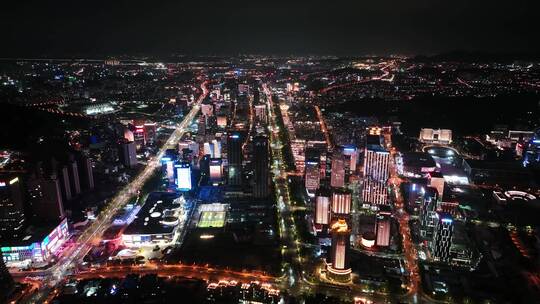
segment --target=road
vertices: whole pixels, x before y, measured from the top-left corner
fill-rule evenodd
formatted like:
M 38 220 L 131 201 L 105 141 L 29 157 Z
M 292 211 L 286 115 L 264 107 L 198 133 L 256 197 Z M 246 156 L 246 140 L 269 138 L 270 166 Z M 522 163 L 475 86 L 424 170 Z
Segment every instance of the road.
M 129 274 L 156 274 L 159 276 L 179 276 L 195 278 L 206 280 L 235 280 L 243 282 L 258 281 L 276 284 L 280 279 L 258 271 L 247 271 L 243 272 L 215 267 L 197 265 L 179 264 L 156 264 L 149 263 L 139 266 L 118 266 L 102 267 L 87 271 L 78 273 L 71 278 L 82 279 L 100 277 L 116 277 L 123 278 Z
M 267 84 L 263 83 L 262 87 L 265 94 L 267 103 L 269 110 L 270 125 L 271 129 L 270 142 L 273 165 L 273 171 L 277 173 L 273 175 L 273 181 L 275 185 L 276 196 L 278 199 L 278 222 L 280 233 L 280 239 L 282 247 L 283 265 L 283 270 L 287 278 L 286 283 L 283 287 L 293 293 L 299 290 L 298 282 L 302 277 L 302 272 L 300 250 L 298 237 L 290 208 L 290 195 L 287 180 L 282 177 L 286 176 L 286 167 L 282 152 L 282 144 L 279 137 L 279 128 L 274 111 L 275 107 L 272 97 L 272 93 Z
M 390 64 L 388 64 L 381 68 L 381 70 L 382 74 L 378 76 L 374 76 L 370 78 L 366 79 L 359 80 L 351 82 L 337 84 L 329 86 L 320 90 L 319 92 L 323 94 L 335 89 L 347 87 L 360 84 L 367 83 L 373 81 L 382 81 L 384 80 L 389 81 L 393 81 L 393 74 L 391 78 L 386 78 L 391 75 L 389 70 L 393 65 L 393 63 Z
M 402 300 L 411 303 L 446 303 L 445 301 L 437 300 L 432 298 L 422 290 L 420 272 L 418 262 L 418 252 L 415 243 L 412 241 L 410 228 L 409 224 L 410 216 L 405 210 L 405 203 L 400 191 L 400 186 L 403 181 L 398 175 L 395 165 L 390 166 L 390 174 L 389 183 L 391 187 L 395 205 L 394 214 L 399 223 L 400 234 L 402 235 L 403 243 L 403 253 L 405 261 L 404 265 L 407 273 L 409 276 L 409 281 L 407 286 L 408 292 L 402 297 Z M 393 158 L 395 155 L 396 149 L 390 149 Z
M 275 185 L 276 196 L 278 199 L 277 205 L 278 213 L 278 225 L 280 233 L 280 240 L 282 248 L 284 280 L 281 280 L 281 288 L 288 291 L 292 295 L 300 296 L 303 294 L 313 294 L 318 293 L 340 298 L 345 298 L 350 300 L 357 296 L 375 303 L 390 303 L 391 299 L 386 295 L 367 293 L 351 284 L 347 285 L 339 285 L 318 281 L 311 280 L 308 274 L 312 273 L 316 271 L 313 266 L 307 264 L 308 262 L 313 263 L 303 258 L 300 252 L 301 246 L 309 245 L 301 242 L 297 230 L 292 214 L 298 207 L 291 205 L 290 190 L 288 186 L 287 177 L 286 164 L 282 152 L 282 147 L 289 143 L 282 143 L 279 137 L 279 128 L 274 111 L 274 105 L 272 97 L 272 92 L 268 84 L 264 83 L 262 85 L 265 94 L 269 109 L 270 127 L 271 132 L 270 141 L 272 160 L 273 181 Z
M 190 111 L 185 117 L 158 152 L 156 156 L 152 159 L 139 175 L 138 175 L 115 196 L 110 201 L 108 205 L 100 214 L 95 221 L 91 223 L 79 237 L 75 246 L 71 247 L 68 252 L 64 253 L 54 266 L 46 271 L 39 271 L 36 275 L 46 276 L 42 289 L 32 298 L 30 302 L 41 303 L 46 296 L 50 293 L 50 289 L 59 283 L 75 269 L 96 242 L 99 242 L 99 238 L 109 226 L 114 215 L 129 202 L 131 198 L 137 194 L 148 180 L 160 166 L 160 160 L 168 148 L 175 147 L 189 125 L 198 113 L 200 109 L 200 105 L 204 99 L 208 95 L 207 80 L 201 84 L 202 93 Z M 34 273 L 23 273 L 22 275 L 31 275 Z

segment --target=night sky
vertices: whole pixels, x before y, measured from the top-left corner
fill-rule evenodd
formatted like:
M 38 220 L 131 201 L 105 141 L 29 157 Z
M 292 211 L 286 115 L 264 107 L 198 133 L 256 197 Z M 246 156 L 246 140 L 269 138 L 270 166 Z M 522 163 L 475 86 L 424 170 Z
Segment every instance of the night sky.
M 326 54 L 349 55 L 400 53 L 405 54 L 431 54 L 458 50 L 487 52 L 540 53 L 540 6 L 536 0 L 392 0 L 274 1 L 122 1 L 118 0 L 98 1 L 66 1 L 42 0 L 38 1 L 4 1 L 0 10 L 1 45 L 0 56 L 38 56 L 127 54 L 165 54 L 173 52 L 191 54 L 277 53 L 282 54 Z

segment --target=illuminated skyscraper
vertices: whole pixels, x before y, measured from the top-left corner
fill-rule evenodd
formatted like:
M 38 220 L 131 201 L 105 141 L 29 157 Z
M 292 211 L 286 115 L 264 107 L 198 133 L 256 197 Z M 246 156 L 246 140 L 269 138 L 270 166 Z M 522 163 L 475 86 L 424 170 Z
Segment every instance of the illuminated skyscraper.
M 344 219 L 340 219 L 333 223 L 331 227 L 332 242 L 331 246 L 330 259 L 327 269 L 329 278 L 339 281 L 346 281 L 350 280 L 351 269 L 349 266 L 348 253 L 350 242 L 350 232 L 347 223 Z
M 213 150 L 213 154 L 215 158 L 221 158 L 221 141 L 216 139 L 214 139 L 212 140 Z
M 203 149 L 204 155 L 208 155 L 212 158 L 218 158 L 214 156 L 216 155 L 215 154 L 214 145 L 213 143 L 205 142 L 203 145 Z
M 319 164 L 317 160 L 313 159 L 306 159 L 305 166 L 305 187 L 310 194 L 314 194 L 317 189 L 319 188 L 320 184 L 320 177 Z
M 227 138 L 227 149 L 228 171 L 228 181 L 229 185 L 242 185 L 242 163 L 243 159 L 242 146 L 243 142 L 241 133 L 232 131 Z
M 21 184 L 21 182 L 18 176 L 10 175 L 2 175 L 0 178 L 0 240 L 20 237 L 24 232 L 25 222 L 25 218 Z
M 144 131 L 144 135 L 145 141 L 146 143 L 151 144 L 155 143 L 155 142 L 157 138 L 157 124 L 155 123 L 145 123 L 143 127 Z
M 420 210 L 419 214 L 420 226 L 420 233 L 422 237 L 428 238 L 432 238 L 435 226 L 437 222 L 437 216 L 436 212 L 437 206 L 437 190 L 431 187 L 427 187 L 424 193 L 420 199 Z
M 142 124 L 138 125 L 136 125 L 133 133 L 135 145 L 136 145 L 136 149 L 140 149 L 146 145 L 146 140 L 145 138 L 144 125 Z
M 331 186 L 339 188 L 340 187 L 344 187 L 345 183 L 345 172 L 343 156 L 340 152 L 335 152 L 332 157 L 331 170 Z
M 320 187 L 321 165 L 321 154 L 320 150 L 313 148 L 305 148 L 304 174 L 305 182 L 305 187 L 307 191 L 310 196 L 314 196 L 316 191 Z
M 268 143 L 268 139 L 263 136 L 256 136 L 253 140 L 253 196 L 257 198 L 266 198 L 269 194 L 269 162 Z
M 352 201 L 351 198 L 351 194 L 350 190 L 337 188 L 333 190 L 331 206 L 332 216 L 336 215 L 340 216 L 341 215 L 346 215 L 350 214 Z
M 364 204 L 377 205 L 388 205 L 388 191 L 387 186 L 385 183 L 377 181 L 368 178 L 363 181 L 362 197 L 362 201 Z
M 214 185 L 218 185 L 222 183 L 223 169 L 222 160 L 220 159 L 210 159 L 209 162 L 209 175 L 210 183 Z
M 350 174 L 355 174 L 356 172 L 358 161 L 358 151 L 356 147 L 352 146 L 345 146 L 344 148 L 343 146 L 344 167 L 345 171 Z
M 328 225 L 330 222 L 330 194 L 328 190 L 324 189 L 319 189 L 316 195 L 315 204 L 315 224 L 322 225 Z
M 451 215 L 446 213 L 437 213 L 436 216 L 437 220 L 433 237 L 433 240 L 431 244 L 431 254 L 434 260 L 438 261 L 447 262 L 450 260 L 450 250 L 452 245 L 453 227 L 453 219 Z
M 381 211 L 377 213 L 376 220 L 376 228 L 375 232 L 376 236 L 376 245 L 381 247 L 385 247 L 390 245 L 391 225 L 391 213 L 387 211 Z
M 389 176 L 390 155 L 388 151 L 381 146 L 373 145 L 368 145 L 365 150 L 364 169 L 364 177 L 368 177 L 374 180 L 382 182 L 386 182 Z

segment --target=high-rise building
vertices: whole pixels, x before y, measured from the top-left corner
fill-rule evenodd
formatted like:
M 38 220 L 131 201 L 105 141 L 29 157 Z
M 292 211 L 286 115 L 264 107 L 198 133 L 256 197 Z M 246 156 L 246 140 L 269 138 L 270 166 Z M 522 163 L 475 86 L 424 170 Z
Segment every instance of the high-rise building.
M 358 151 L 356 147 L 352 146 L 345 146 L 343 148 L 344 168 L 347 173 L 351 174 L 355 174 L 357 169 L 358 159 Z
M 379 211 L 376 216 L 376 225 L 375 229 L 376 239 L 376 245 L 381 247 L 385 247 L 390 245 L 391 225 L 391 213 L 387 211 Z
M 446 213 L 442 213 L 438 212 L 436 215 L 437 222 L 436 223 L 435 230 L 431 244 L 431 255 L 434 260 L 444 262 L 448 262 L 451 258 L 450 254 L 450 250 L 452 245 L 453 227 L 453 219 L 451 215 Z
M 205 102 L 201 104 L 201 113 L 206 116 L 212 116 L 214 113 L 213 109 L 213 105 L 210 101 L 206 102 L 205 100 Z
M 203 145 L 203 151 L 204 155 L 208 155 L 212 158 L 217 158 L 215 155 L 214 144 L 209 142 L 205 142 Z
M 22 236 L 25 226 L 25 217 L 21 184 L 19 177 L 14 175 L 2 175 L 0 178 L 0 240 L 15 238 Z
M 363 204 L 376 205 L 388 205 L 388 191 L 387 186 L 385 183 L 368 178 L 363 180 L 362 200 Z
M 121 143 L 122 155 L 122 162 L 126 167 L 131 168 L 135 167 L 138 163 L 137 159 L 136 150 L 136 146 L 135 142 L 123 142 Z
M 345 219 L 340 219 L 332 224 L 331 229 L 332 241 L 331 245 L 330 260 L 327 269 L 329 278 L 339 281 L 346 281 L 350 280 L 351 269 L 349 266 L 348 253 L 350 242 L 350 230 Z
M 209 161 L 209 175 L 210 183 L 214 185 L 218 185 L 222 183 L 223 169 L 222 160 L 220 159 L 212 159 L 212 157 Z
M 253 140 L 253 170 L 254 168 L 253 177 L 253 196 L 257 198 L 264 198 L 268 197 L 269 193 L 269 160 L 268 139 L 263 136 L 256 136 Z
M 527 145 L 527 147 L 523 156 L 523 166 L 526 167 L 538 168 L 540 165 L 540 128 L 535 130 Z M 519 146 L 523 147 L 523 143 L 519 143 L 520 146 L 516 145 L 516 150 Z
M 0 290 L 3 292 L 0 292 L 0 303 L 4 303 L 5 302 L 12 291 L 14 286 L 14 282 L 5 264 L 2 252 L 0 249 Z
M 208 183 L 210 178 L 210 158 L 208 155 L 204 155 L 200 160 L 199 163 L 201 182 L 201 184 L 204 185 Z
M 144 129 L 144 125 L 140 124 L 142 125 L 136 125 L 133 133 L 134 137 L 134 142 L 137 150 L 140 149 L 146 145 L 146 141 Z
M 344 187 L 345 183 L 345 170 L 343 156 L 340 152 L 335 152 L 332 157 L 331 167 L 331 186 L 337 188 Z
M 330 222 L 330 194 L 328 190 L 324 189 L 318 189 L 315 200 L 315 224 L 322 225 L 328 225 Z
M 146 123 L 143 125 L 145 142 L 149 144 L 153 144 L 156 142 L 157 138 L 157 124 L 155 123 Z
M 123 137 L 128 141 L 134 141 L 134 133 L 130 130 L 127 128 L 124 129 L 124 133 Z
M 426 187 L 424 193 L 420 199 L 420 210 L 419 214 L 420 226 L 420 233 L 422 237 L 430 239 L 432 238 L 435 226 L 437 222 L 437 217 L 436 213 L 437 207 L 437 189 L 430 187 Z
M 267 121 L 266 105 L 262 104 L 258 104 L 260 105 L 255 105 L 255 116 L 258 122 L 265 124 Z
M 81 190 L 80 179 L 78 167 L 77 162 L 73 160 L 72 160 L 67 165 L 68 169 L 68 173 L 70 180 L 71 190 L 73 195 L 77 195 L 80 194 Z
M 50 222 L 57 223 L 65 217 L 61 188 L 59 180 L 54 175 L 50 178 L 38 177 L 33 177 L 29 179 L 27 184 L 28 190 L 28 198 L 33 220 L 46 223 Z
M 337 188 L 333 190 L 332 197 L 331 207 L 332 215 L 347 215 L 351 213 L 351 206 L 352 202 L 351 197 L 351 193 L 349 190 L 341 188 Z
M 82 188 L 86 190 L 89 190 L 94 189 L 94 180 L 92 162 L 87 156 L 83 155 L 79 158 L 79 163 L 80 173 Z
M 198 126 L 198 130 L 197 137 L 198 135 L 198 140 L 204 140 L 204 138 L 206 135 L 206 120 L 204 115 L 202 115 L 199 117 Z
M 217 139 L 213 139 L 215 140 L 212 140 L 213 148 L 213 154 L 215 158 L 220 158 L 222 157 L 221 152 L 221 141 Z
M 429 186 L 435 188 L 437 191 L 438 197 L 442 199 L 442 198 L 444 194 L 445 182 L 444 178 L 440 172 L 435 172 L 430 175 L 429 180 Z
M 305 166 L 305 187 L 309 194 L 314 194 L 319 187 L 320 185 L 320 175 L 319 164 L 318 159 L 307 159 L 306 157 Z
M 364 177 L 369 178 L 381 182 L 386 182 L 389 176 L 390 153 L 381 146 L 379 145 L 367 145 L 365 150 L 364 167 Z
M 63 201 L 67 203 L 67 202 L 71 200 L 73 196 L 72 195 L 70 183 L 68 167 L 67 166 L 63 166 L 59 171 L 59 180 L 62 192 Z
M 243 157 L 242 148 L 243 142 L 241 133 L 232 131 L 227 138 L 227 147 L 228 173 L 228 181 L 229 185 L 235 185 L 237 186 L 242 184 L 242 165 Z
M 163 157 L 161 160 L 163 169 L 168 182 L 172 184 L 175 180 L 174 175 L 175 177 L 174 164 L 174 160 L 170 157 Z
M 190 191 L 192 188 L 192 180 L 191 167 L 189 163 L 188 163 L 183 162 L 176 165 L 175 164 L 176 177 L 176 181 L 177 189 L 181 190 L 182 191 Z

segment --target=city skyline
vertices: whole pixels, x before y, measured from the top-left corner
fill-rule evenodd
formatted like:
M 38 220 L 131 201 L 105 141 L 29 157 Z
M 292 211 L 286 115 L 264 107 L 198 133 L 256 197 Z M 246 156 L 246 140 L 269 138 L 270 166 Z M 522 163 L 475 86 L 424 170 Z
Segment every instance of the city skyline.
M 0 27 L 4 33 L 0 50 L 0 303 L 164 303 L 365 304 L 540 303 L 540 41 L 536 39 L 538 3 L 529 0 L 503 1 L 380 1 L 226 2 L 58 1 L 54 3 L 32 1 L 7 3 L 0 13 Z

